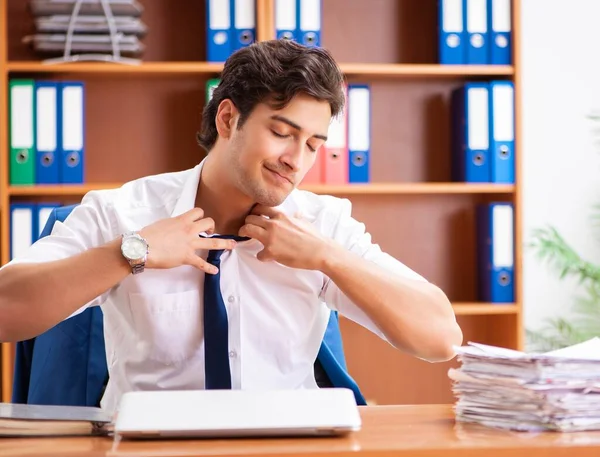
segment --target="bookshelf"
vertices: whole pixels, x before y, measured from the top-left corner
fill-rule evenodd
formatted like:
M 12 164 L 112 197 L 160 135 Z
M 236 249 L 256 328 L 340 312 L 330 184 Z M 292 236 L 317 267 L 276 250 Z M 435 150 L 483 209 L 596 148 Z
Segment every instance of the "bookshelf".
M 519 10 L 520 0 L 513 0 L 514 66 L 443 66 L 437 64 L 437 0 L 323 0 L 322 44 L 333 52 L 349 82 L 370 83 L 372 98 L 372 183 L 365 185 L 306 185 L 301 188 L 351 199 L 355 217 L 365 222 L 376 243 L 442 288 L 451 299 L 465 339 L 522 349 L 521 239 L 520 102 Z M 205 95 L 205 81 L 218 75 L 223 64 L 205 62 L 205 6 L 203 1 L 181 1 L 177 9 L 168 7 L 172 0 L 141 0 L 145 8 L 143 19 L 149 28 L 142 65 L 136 66 L 89 62 L 47 66 L 21 42 L 21 37 L 31 31 L 32 25 L 24 0 L 0 0 L 0 263 L 9 262 L 9 203 L 20 201 L 50 201 L 65 204 L 77 202 L 89 190 L 113 188 L 141 176 L 194 167 L 203 157 L 195 141 Z M 14 78 L 73 79 L 84 81 L 86 100 L 86 184 L 73 186 L 11 186 L 8 181 L 8 142 L 7 81 Z M 450 90 L 469 80 L 493 79 L 511 79 L 515 84 L 516 181 L 514 185 L 472 184 L 450 182 Z M 451 403 L 453 399 L 446 371 L 457 362 L 431 364 L 403 355 L 347 319 L 340 320 L 349 369 L 368 399 L 379 404 Z M 515 224 L 516 302 L 496 305 L 476 302 L 475 205 L 491 201 L 509 201 L 515 204 Z M 274 39 L 274 0 L 257 0 L 257 39 Z M 10 401 L 12 381 L 13 345 L 2 344 L 2 401 Z

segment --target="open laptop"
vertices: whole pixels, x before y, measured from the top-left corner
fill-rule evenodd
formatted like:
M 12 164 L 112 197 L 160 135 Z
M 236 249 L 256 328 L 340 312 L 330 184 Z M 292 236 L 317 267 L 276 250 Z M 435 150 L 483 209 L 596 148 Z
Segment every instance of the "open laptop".
M 130 438 L 191 438 L 271 436 L 307 436 L 338 435 L 360 430 L 361 418 L 352 391 L 344 388 L 324 388 L 317 389 L 265 391 L 224 390 L 160 391 L 139 391 L 126 393 L 122 396 L 114 426 L 115 437 Z

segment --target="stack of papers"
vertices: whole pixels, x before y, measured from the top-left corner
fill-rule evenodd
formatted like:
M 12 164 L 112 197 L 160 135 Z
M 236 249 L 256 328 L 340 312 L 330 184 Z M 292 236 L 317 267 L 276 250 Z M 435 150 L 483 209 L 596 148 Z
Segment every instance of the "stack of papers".
M 147 32 L 147 27 L 141 20 L 143 8 L 137 0 L 106 0 L 106 4 L 110 10 L 112 17 L 112 37 L 109 21 L 100 0 L 30 0 L 29 6 L 34 19 L 36 33 L 25 37 L 23 41 L 32 45 L 35 51 L 48 54 L 64 54 L 68 43 L 71 54 L 90 52 L 96 53 L 113 54 L 113 37 L 120 54 L 135 56 L 139 55 L 145 50 L 140 40 Z M 67 39 L 70 30 L 72 30 L 71 38 Z
M 586 342 L 544 354 L 529 354 L 503 348 L 474 343 L 456 349 L 458 359 L 461 363 L 460 368 L 448 370 L 457 401 L 454 407 L 457 422 L 476 423 L 492 427 L 521 431 L 560 431 L 565 432 L 591 430 L 600 430 L 600 338 L 594 338 Z

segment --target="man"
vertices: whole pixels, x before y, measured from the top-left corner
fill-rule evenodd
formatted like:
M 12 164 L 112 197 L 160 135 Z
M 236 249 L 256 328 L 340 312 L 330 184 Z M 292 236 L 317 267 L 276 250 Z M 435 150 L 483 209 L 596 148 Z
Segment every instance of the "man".
M 209 153 L 195 169 L 137 179 L 118 189 L 89 192 L 64 223 L 56 223 L 51 235 L 37 242 L 24 257 L 12 261 L 0 271 L 0 340 L 15 341 L 32 338 L 86 307 L 102 305 L 105 322 L 105 342 L 110 379 L 100 405 L 114 411 L 123 391 L 145 389 L 205 389 L 205 346 L 217 325 L 204 315 L 216 289 L 212 280 L 217 278 L 227 313 L 230 388 L 316 388 L 313 367 L 332 309 L 365 326 L 397 348 L 425 360 L 438 361 L 453 358 L 452 346 L 461 344 L 462 336 L 449 301 L 441 290 L 372 244 L 363 224 L 351 218 L 349 201 L 296 190 L 325 142 L 331 118 L 343 109 L 342 74 L 326 50 L 305 48 L 291 41 L 268 41 L 238 51 L 226 62 L 219 85 L 204 112 L 199 142 Z M 208 261 L 209 251 L 224 250 L 219 263 Z M 239 240 L 219 238 L 216 234 L 241 236 Z

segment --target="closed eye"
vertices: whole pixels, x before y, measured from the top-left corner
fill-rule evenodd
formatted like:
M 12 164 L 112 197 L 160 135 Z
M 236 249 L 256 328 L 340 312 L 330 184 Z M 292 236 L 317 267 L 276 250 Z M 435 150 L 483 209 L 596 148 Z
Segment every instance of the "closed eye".
M 279 134 L 279 133 L 273 130 L 271 130 L 274 135 L 279 138 L 286 138 L 288 135 Z

